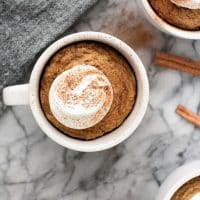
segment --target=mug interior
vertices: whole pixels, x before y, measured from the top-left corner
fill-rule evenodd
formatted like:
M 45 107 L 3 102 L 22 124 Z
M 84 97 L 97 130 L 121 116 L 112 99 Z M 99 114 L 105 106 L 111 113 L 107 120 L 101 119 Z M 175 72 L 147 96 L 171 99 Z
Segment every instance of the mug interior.
M 156 200 L 171 200 L 171 199 L 178 189 L 186 183 L 196 177 L 200 176 L 200 161 L 197 160 L 182 166 L 177 169 L 171 174 L 170 174 L 161 186 L 161 187 L 159 190 Z
M 180 38 L 191 39 L 200 39 L 200 31 L 195 31 L 185 30 L 172 25 L 168 23 L 157 14 L 152 7 L 149 2 L 149 0 L 141 0 L 140 2 L 143 9 L 144 10 L 148 20 L 155 26 L 162 31 L 163 31 L 170 34 Z
M 142 63 L 139 58 L 136 54 L 130 47 L 120 40 L 110 35 L 104 33 L 92 32 L 80 32 L 65 37 L 57 41 L 47 48 L 37 61 L 32 72 L 30 80 L 30 105 L 34 116 L 37 122 L 43 131 L 52 139 L 59 144 L 63 146 L 74 150 L 88 152 L 98 151 L 107 149 L 112 147 L 120 143 L 131 135 L 140 123 L 145 113 L 148 104 L 149 92 L 149 88 L 148 81 L 145 69 Z M 85 141 L 73 138 L 66 135 L 61 132 L 54 127 L 47 119 L 44 114 L 40 104 L 39 96 L 39 92 L 40 78 L 44 68 L 46 64 L 53 54 L 63 47 L 76 42 L 83 41 L 89 41 L 94 41 L 104 43 L 112 47 L 122 54 L 125 57 L 132 67 L 135 73 L 137 81 L 137 93 L 136 102 L 132 111 L 127 118 L 120 127 L 113 131 L 99 138 L 89 141 Z

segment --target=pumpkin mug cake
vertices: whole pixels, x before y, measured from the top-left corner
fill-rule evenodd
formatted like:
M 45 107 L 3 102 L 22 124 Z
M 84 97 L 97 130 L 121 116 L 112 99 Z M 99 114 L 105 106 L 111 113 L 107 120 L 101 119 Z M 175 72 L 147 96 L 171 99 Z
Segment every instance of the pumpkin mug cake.
M 196 177 L 187 182 L 177 190 L 171 199 L 172 200 L 199 200 L 200 198 L 200 177 Z
M 55 53 L 46 65 L 42 74 L 40 84 L 40 102 L 45 115 L 51 124 L 63 133 L 79 139 L 89 140 L 97 138 L 110 132 L 120 126 L 124 121 L 132 110 L 134 106 L 137 93 L 137 88 L 135 75 L 129 63 L 119 52 L 105 44 L 96 42 L 87 41 L 83 42 L 78 42 L 67 46 Z
M 178 168 L 168 176 L 159 189 L 158 193 L 155 199 L 158 200 L 199 200 L 200 198 L 200 160 L 196 160 L 183 165 Z
M 159 16 L 168 23 L 176 27 L 186 30 L 190 30 L 195 31 L 200 30 L 200 1 L 198 0 L 149 0 L 150 4 L 154 10 L 158 15 Z

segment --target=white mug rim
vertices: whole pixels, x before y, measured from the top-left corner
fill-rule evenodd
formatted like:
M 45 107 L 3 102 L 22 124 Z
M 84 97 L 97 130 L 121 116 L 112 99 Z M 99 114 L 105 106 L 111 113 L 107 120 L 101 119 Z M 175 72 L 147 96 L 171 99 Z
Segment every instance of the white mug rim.
M 30 78 L 29 87 L 29 96 L 31 109 L 34 116 L 38 124 L 44 132 L 53 140 L 59 144 L 63 146 L 77 151 L 88 152 L 93 152 L 108 149 L 115 146 L 123 141 L 129 137 L 135 130 L 141 122 L 147 108 L 149 97 L 149 87 L 148 80 L 145 69 L 141 61 L 134 51 L 126 44 L 120 40 L 108 34 L 99 32 L 94 32 L 89 31 L 85 32 L 81 32 L 72 34 L 64 37 L 58 40 L 48 47 L 42 54 L 37 61 L 34 67 Z M 62 133 L 57 129 L 48 121 L 43 112 L 40 104 L 39 97 L 39 89 L 40 79 L 43 69 L 50 58 L 53 55 L 60 49 L 67 45 L 77 42 L 87 40 L 101 42 L 106 44 L 116 49 L 126 57 L 132 67 L 136 74 L 137 81 L 140 81 L 140 91 L 138 91 L 138 95 L 135 106 L 129 117 L 125 121 L 123 125 L 134 112 L 133 123 L 126 127 L 125 132 L 120 134 L 119 131 L 122 125 L 118 128 L 110 133 L 106 135 L 96 139 L 88 141 L 85 141 L 73 138 Z M 113 136 L 111 139 L 111 134 Z M 124 128 L 120 130 L 124 130 Z
M 200 39 L 200 31 L 196 30 L 198 31 L 194 30 L 195 31 L 186 30 L 179 28 L 170 24 L 163 19 L 154 11 L 149 2 L 149 0 L 140 0 L 141 3 L 146 15 L 147 15 L 147 19 L 157 28 L 164 32 L 180 38 L 195 40 L 196 40 Z
M 200 160 L 197 160 L 190 162 L 178 168 L 169 175 L 166 179 L 161 186 L 157 195 L 156 200 L 170 200 L 178 189 L 186 183 L 196 177 L 200 176 Z

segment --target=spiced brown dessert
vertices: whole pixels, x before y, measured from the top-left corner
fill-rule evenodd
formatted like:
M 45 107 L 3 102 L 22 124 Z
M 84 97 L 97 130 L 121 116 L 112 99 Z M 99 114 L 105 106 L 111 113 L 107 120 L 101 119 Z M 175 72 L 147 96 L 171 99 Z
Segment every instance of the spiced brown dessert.
M 151 5 L 154 10 L 158 15 L 160 17 L 167 22 L 172 25 L 182 29 L 189 30 L 200 30 L 200 5 L 199 0 L 149 0 L 149 1 Z
M 183 186 L 178 189 L 171 199 L 172 200 L 199 200 L 200 198 L 200 177 L 197 177 L 193 179 L 184 184 Z
M 122 124 L 132 110 L 135 103 L 137 90 L 136 79 L 132 68 L 126 59 L 116 50 L 102 43 L 86 41 L 72 44 L 60 50 L 50 59 L 45 68 L 40 83 L 40 99 L 42 108 L 47 119 L 58 129 L 62 132 L 73 137 L 86 140 L 94 139 L 112 131 Z

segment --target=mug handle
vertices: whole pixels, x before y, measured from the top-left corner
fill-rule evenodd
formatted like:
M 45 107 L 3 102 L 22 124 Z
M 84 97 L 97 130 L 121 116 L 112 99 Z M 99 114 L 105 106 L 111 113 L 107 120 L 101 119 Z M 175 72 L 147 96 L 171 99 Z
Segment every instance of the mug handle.
M 3 101 L 5 105 L 28 105 L 29 103 L 29 84 L 23 84 L 19 85 L 9 86 L 3 89 Z

